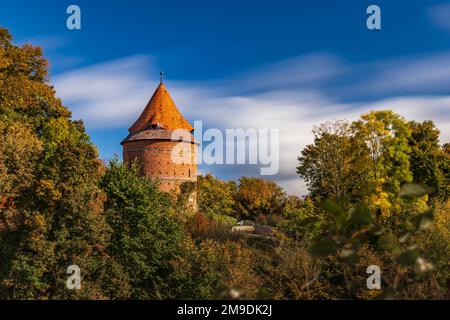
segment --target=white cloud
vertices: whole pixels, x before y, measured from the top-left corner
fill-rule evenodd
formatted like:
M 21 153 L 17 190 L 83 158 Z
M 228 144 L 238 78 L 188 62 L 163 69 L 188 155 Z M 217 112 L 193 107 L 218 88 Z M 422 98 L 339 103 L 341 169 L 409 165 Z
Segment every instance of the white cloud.
M 58 96 L 62 98 L 64 104 L 71 108 L 74 118 L 79 118 L 85 121 L 87 128 L 94 129 L 116 128 L 131 125 L 145 106 L 153 90 L 154 82 L 147 78 L 147 72 L 152 75 L 151 68 L 151 58 L 143 56 L 133 56 L 79 69 L 56 76 L 53 81 Z
M 302 148 L 313 141 L 311 130 L 314 126 L 332 119 L 341 119 L 356 120 L 362 114 L 372 110 L 391 109 L 409 119 L 420 121 L 430 119 L 434 121 L 442 132 L 441 141 L 450 141 L 450 96 L 416 96 L 385 99 L 369 103 L 340 104 L 331 100 L 327 100 L 320 96 L 315 100 L 310 100 L 311 95 L 307 93 L 303 96 L 297 92 L 273 92 L 273 93 L 242 98 L 232 97 L 209 98 L 205 100 L 197 99 L 187 103 L 191 118 L 210 122 L 221 128 L 278 128 L 280 132 L 280 175 L 292 178 L 280 180 L 280 184 L 290 192 L 304 193 L 305 189 L 301 188 L 302 184 L 295 184 L 300 182 L 296 174 L 297 158 Z
M 300 194 L 305 193 L 305 186 L 294 172 L 301 149 L 313 139 L 311 132 L 313 126 L 332 119 L 356 119 L 363 113 L 377 109 L 392 109 L 410 120 L 434 120 L 441 131 L 443 141 L 450 141 L 450 93 L 438 95 L 396 95 L 378 100 L 353 102 L 342 102 L 330 97 L 320 86 L 339 75 L 343 77 L 348 68 L 340 60 L 326 54 L 317 54 L 293 59 L 246 73 L 229 80 L 209 82 L 167 81 L 167 85 L 180 111 L 191 121 L 202 120 L 205 127 L 232 128 L 280 128 L 280 174 L 274 178 L 289 192 Z M 87 129 L 128 128 L 139 115 L 156 87 L 158 72 L 149 56 L 133 56 L 72 71 L 55 77 L 54 82 L 57 93 L 71 109 L 75 118 L 84 119 Z M 354 91 L 362 92 L 375 83 L 376 76 L 385 75 L 385 80 L 378 78 L 382 82 L 377 91 L 398 90 L 406 87 L 420 89 L 422 85 L 450 78 L 450 55 L 442 54 L 437 62 L 431 57 L 419 61 L 412 59 L 395 64 L 391 61 L 375 76 L 354 84 Z M 243 172 L 237 168 L 230 175 L 237 179 Z M 223 168 L 202 168 L 206 171 L 220 172 Z M 156 76 L 152 79 L 148 78 L 149 73 Z
M 441 91 L 448 91 L 448 84 L 450 81 L 450 52 L 442 52 L 434 54 L 403 58 L 374 63 L 367 72 L 366 79 L 356 84 L 352 84 L 350 90 L 357 90 L 364 93 L 381 94 L 390 94 L 433 93 Z
M 314 53 L 295 57 L 272 64 L 260 67 L 254 70 L 251 70 L 240 75 L 236 79 L 232 79 L 234 87 L 238 90 L 252 90 L 285 89 L 291 87 L 300 87 L 298 86 L 308 87 L 321 85 L 343 73 L 347 67 L 342 61 L 335 56 L 327 53 Z

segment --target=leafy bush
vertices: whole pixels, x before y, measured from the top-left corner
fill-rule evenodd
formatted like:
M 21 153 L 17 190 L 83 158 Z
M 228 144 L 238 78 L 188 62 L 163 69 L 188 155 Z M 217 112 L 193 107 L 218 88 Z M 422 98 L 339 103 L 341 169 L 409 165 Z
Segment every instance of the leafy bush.
M 183 254 L 172 261 L 172 266 L 174 271 L 170 276 L 170 285 L 174 293 L 174 298 L 183 299 L 212 299 L 220 296 L 225 288 L 233 288 L 244 292 L 247 298 L 255 297 L 258 288 L 261 284 L 261 280 L 253 268 L 255 262 L 251 251 L 241 244 L 233 241 L 218 242 L 213 240 L 203 240 L 197 243 L 190 238 L 186 238 L 183 243 Z
M 171 203 L 169 196 L 159 191 L 154 183 L 147 179 L 139 177 L 137 165 L 133 164 L 129 167 L 120 163 L 115 159 L 110 162 L 101 183 L 106 193 L 105 211 L 107 220 L 112 229 L 111 239 L 107 249 L 123 267 L 127 274 L 131 287 L 130 297 L 135 299 L 162 298 L 166 292 L 171 290 L 167 285 L 164 279 L 171 271 L 169 263 L 180 251 L 181 233 L 180 227 L 169 214 Z
M 235 212 L 233 208 L 234 203 L 233 199 L 236 187 L 234 182 L 227 182 L 214 178 L 210 173 L 205 176 L 198 175 L 197 179 L 198 187 L 198 210 L 209 217 L 212 217 L 216 215 L 235 216 Z
M 439 298 L 442 293 L 433 281 L 433 277 L 431 273 L 433 266 L 422 254 L 418 247 L 411 240 L 415 234 L 429 228 L 432 222 L 434 210 L 429 209 L 414 217 L 410 227 L 405 226 L 402 234 L 398 235 L 392 230 L 376 222 L 369 208 L 364 206 L 355 207 L 346 212 L 337 204 L 330 200 L 326 200 L 321 207 L 330 215 L 332 221 L 327 227 L 322 235 L 315 240 L 310 249 L 313 255 L 324 258 L 331 257 L 337 260 L 338 264 L 356 265 L 361 259 L 361 248 L 368 244 L 370 249 L 376 251 L 382 257 L 386 257 L 391 275 L 383 277 L 385 282 L 384 295 L 399 298 L 412 297 L 413 294 L 418 297 L 431 295 Z M 406 184 L 400 189 L 399 196 L 404 199 L 414 199 L 425 195 L 429 190 L 418 185 Z M 411 281 L 415 284 L 428 292 L 411 292 Z M 413 271 L 421 275 L 420 277 L 412 276 Z M 344 279 L 344 286 L 348 286 L 347 282 L 352 280 Z M 425 283 L 425 290 L 421 287 L 419 283 Z M 410 296 L 405 296 L 405 292 L 409 292 Z M 372 245 L 376 239 L 376 245 Z

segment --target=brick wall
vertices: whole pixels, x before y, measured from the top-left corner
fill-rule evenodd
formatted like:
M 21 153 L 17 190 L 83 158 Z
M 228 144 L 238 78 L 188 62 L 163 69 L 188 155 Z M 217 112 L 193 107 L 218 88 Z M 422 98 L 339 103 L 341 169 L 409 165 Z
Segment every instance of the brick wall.
M 197 145 L 187 141 L 183 142 L 156 139 L 154 140 L 143 140 L 125 141 L 123 144 L 123 159 L 127 164 L 134 160 L 138 162 L 142 176 L 159 181 L 159 190 L 167 192 L 178 194 L 181 183 L 188 181 L 197 182 L 197 167 L 196 163 L 197 155 Z M 191 201 L 193 207 L 196 208 L 197 204 L 196 199 L 196 193 Z

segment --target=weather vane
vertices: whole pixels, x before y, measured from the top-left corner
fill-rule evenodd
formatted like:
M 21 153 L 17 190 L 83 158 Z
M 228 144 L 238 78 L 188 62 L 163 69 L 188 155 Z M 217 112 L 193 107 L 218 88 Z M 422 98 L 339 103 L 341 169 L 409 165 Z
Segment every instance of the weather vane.
M 163 80 L 163 73 L 161 70 L 160 75 L 160 81 L 162 84 Z

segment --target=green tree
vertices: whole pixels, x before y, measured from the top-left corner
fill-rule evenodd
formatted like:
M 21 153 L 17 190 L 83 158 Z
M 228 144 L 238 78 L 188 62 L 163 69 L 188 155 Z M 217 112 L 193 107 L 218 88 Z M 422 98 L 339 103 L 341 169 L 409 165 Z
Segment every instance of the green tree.
M 262 279 L 257 273 L 254 267 L 256 263 L 254 252 L 243 243 L 228 240 L 224 241 L 216 241 L 209 239 L 197 241 L 187 237 L 183 241 L 183 252 L 172 263 L 174 271 L 170 276 L 170 282 L 173 289 L 173 298 L 180 299 L 224 299 L 225 292 L 229 289 L 234 289 L 241 294 L 241 297 L 249 299 L 255 298 L 258 287 L 262 285 Z
M 447 199 L 450 197 L 450 143 L 445 143 L 442 147 L 443 154 L 443 158 L 441 170 L 445 180 L 445 191 L 444 198 Z
M 398 209 L 398 201 L 396 201 L 396 193 L 398 193 L 402 184 L 406 182 L 411 182 L 413 177 L 410 168 L 410 163 L 409 158 L 410 148 L 408 142 L 411 134 L 411 130 L 405 119 L 389 110 L 383 111 L 372 111 L 361 116 L 361 119 L 353 123 L 353 129 L 356 137 L 359 141 L 363 141 L 367 148 L 369 170 L 368 175 L 370 190 L 370 194 L 368 202 L 379 209 L 383 216 L 389 216 L 393 209 Z
M 108 240 L 109 230 L 102 213 L 103 193 L 97 184 L 103 172 L 103 164 L 98 160 L 97 152 L 85 132 L 82 122 L 72 120 L 68 109 L 63 106 L 47 80 L 47 62 L 42 56 L 41 49 L 30 45 L 19 47 L 12 44 L 12 38 L 7 30 L 0 28 L 0 144 L 1 198 L 0 213 L 0 297 L 7 298 L 40 299 L 57 298 L 108 298 L 114 293 L 120 296 L 123 285 L 120 268 L 104 249 Z M 83 290 L 66 290 L 66 268 L 75 263 L 81 268 Z
M 236 186 L 234 182 L 228 182 L 215 178 L 210 174 L 197 177 L 198 191 L 198 205 L 199 211 L 210 217 L 214 217 L 216 215 L 222 215 L 235 216 L 233 205 L 234 201 L 233 197 L 236 190 Z
M 168 287 L 165 278 L 171 273 L 170 260 L 175 258 L 180 249 L 181 234 L 180 227 L 170 214 L 171 201 L 168 194 L 158 191 L 157 186 L 149 180 L 139 176 L 138 166 L 135 164 L 128 166 L 118 163 L 117 158 L 110 161 L 108 169 L 102 179 L 102 184 L 107 196 L 105 206 L 107 220 L 113 231 L 108 248 L 109 253 L 123 266 L 129 280 L 131 287 L 130 297 L 136 299 L 153 299 L 164 298 L 172 289 Z
M 368 156 L 366 152 L 366 147 L 363 140 L 357 138 L 354 133 L 350 124 L 346 121 L 335 121 L 324 123 L 313 130 L 315 138 L 314 143 L 305 147 L 298 158 L 300 164 L 297 168 L 297 172 L 306 182 L 311 196 L 315 199 L 322 199 L 329 198 L 345 205 L 363 199 L 368 190 L 368 182 L 366 178 L 368 173 Z
M 431 197 L 445 199 L 449 196 L 449 187 L 450 189 L 448 172 L 449 168 L 448 154 L 445 154 L 445 149 L 440 147 L 439 142 L 439 137 L 440 133 L 432 121 L 425 121 L 421 123 L 412 121 L 409 124 L 412 130 L 409 140 L 409 145 L 411 150 L 410 155 L 411 170 L 413 174 L 413 178 L 415 182 L 424 184 L 432 188 Z M 447 176 L 444 174 L 447 170 Z
M 450 199 L 445 202 L 435 204 L 435 214 L 433 222 L 429 229 L 424 230 L 424 232 L 417 235 L 415 239 L 414 239 L 427 254 L 435 266 L 435 270 L 436 276 L 442 288 L 446 288 L 450 279 L 450 213 Z
M 399 190 L 401 184 L 412 180 L 409 158 L 410 148 L 408 144 L 411 130 L 405 120 L 391 111 L 374 111 L 361 116 L 360 120 L 350 123 L 343 121 L 328 122 L 314 129 L 315 140 L 313 144 L 307 146 L 302 150 L 297 169 L 297 173 L 306 181 L 312 197 L 317 200 L 326 199 L 333 199 L 345 207 L 349 207 L 351 204 L 361 202 L 369 203 L 388 216 L 393 206 L 398 205 L 395 195 Z
M 319 234 L 321 226 L 320 220 L 318 219 L 319 213 L 311 198 L 302 199 L 294 195 L 289 195 L 284 204 L 283 213 L 283 217 L 287 218 L 288 220 L 281 223 L 278 227 L 282 230 L 289 236 L 297 240 L 307 240 L 311 239 Z

